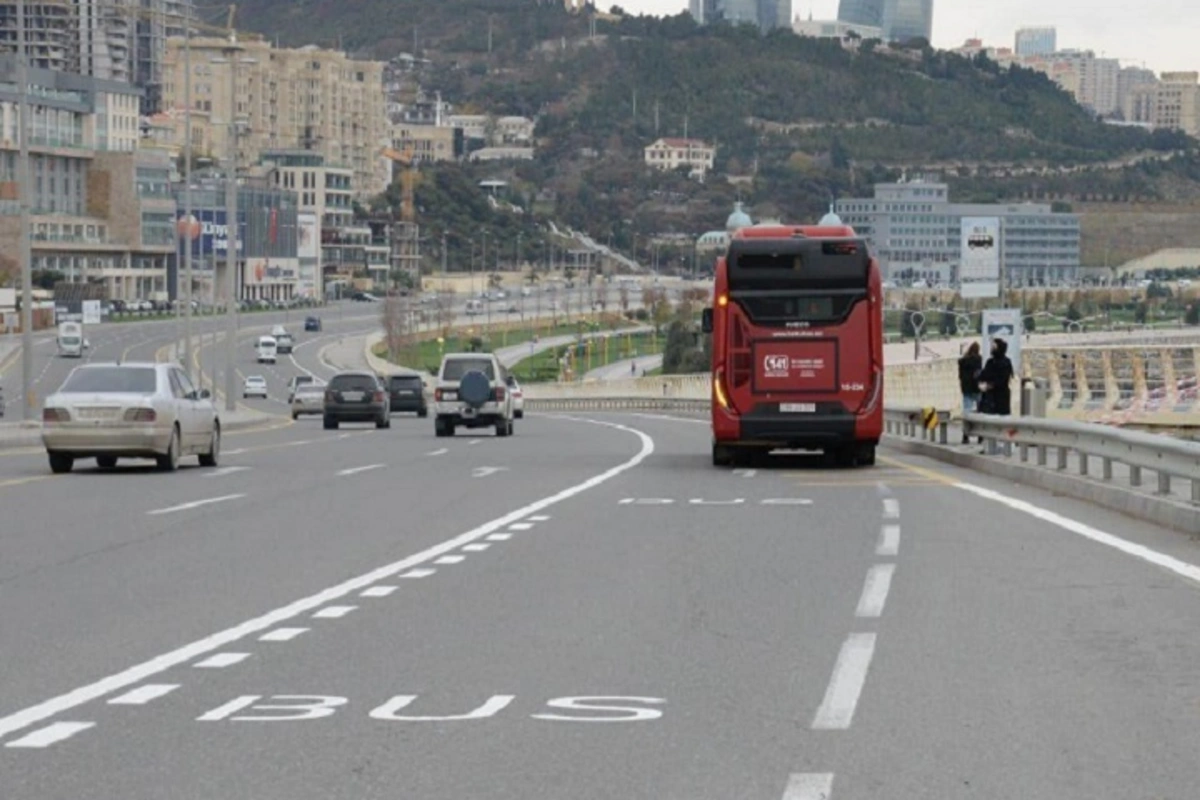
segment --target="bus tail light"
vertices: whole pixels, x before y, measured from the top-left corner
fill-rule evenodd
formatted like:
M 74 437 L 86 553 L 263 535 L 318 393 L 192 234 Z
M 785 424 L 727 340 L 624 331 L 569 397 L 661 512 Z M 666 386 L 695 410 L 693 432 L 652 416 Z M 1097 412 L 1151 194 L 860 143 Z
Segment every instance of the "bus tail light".
M 724 409 L 729 409 L 729 403 L 724 388 L 724 372 L 723 368 L 719 368 L 714 372 L 713 383 L 713 389 L 715 397 L 719 405 Z

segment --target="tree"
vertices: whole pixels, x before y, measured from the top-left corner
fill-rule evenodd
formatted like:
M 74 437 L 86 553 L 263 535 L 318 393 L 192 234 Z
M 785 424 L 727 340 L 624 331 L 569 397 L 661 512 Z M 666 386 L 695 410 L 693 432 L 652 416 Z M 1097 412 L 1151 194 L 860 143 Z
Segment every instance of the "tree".
M 411 344 L 410 337 L 412 330 L 412 318 L 409 297 L 389 296 L 385 299 L 381 312 L 381 320 L 384 333 L 384 339 L 388 352 L 388 361 L 397 362 L 403 353 L 404 355 Z
M 1147 320 L 1149 309 L 1149 307 L 1147 303 L 1143 301 L 1138 303 L 1135 309 L 1134 316 L 1135 322 L 1138 324 L 1145 324 Z
M 1187 308 L 1184 319 L 1186 324 L 1193 326 L 1200 325 L 1200 301 L 1193 301 Z
M 447 335 L 455 317 L 454 310 L 455 292 L 454 288 L 444 288 L 438 292 L 435 302 L 435 316 L 438 328 L 442 331 L 443 336 Z

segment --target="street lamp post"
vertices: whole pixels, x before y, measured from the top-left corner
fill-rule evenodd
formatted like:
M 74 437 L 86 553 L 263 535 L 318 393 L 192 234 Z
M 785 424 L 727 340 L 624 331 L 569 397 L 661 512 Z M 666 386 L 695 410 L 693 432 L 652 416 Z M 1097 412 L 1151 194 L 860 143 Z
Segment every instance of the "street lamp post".
M 33 420 L 35 403 L 33 385 L 33 370 L 32 255 L 30 223 L 31 204 L 30 192 L 32 183 L 30 179 L 28 71 L 25 14 L 25 0 L 17 0 L 17 27 L 18 130 L 19 152 L 18 175 L 19 217 L 19 260 L 22 277 L 22 302 L 21 317 L 22 339 L 22 384 L 24 396 L 24 419 Z
M 185 237 L 184 269 L 186 288 L 184 363 L 185 374 L 192 378 L 191 368 L 193 361 L 192 339 L 193 247 L 191 176 L 193 152 L 193 144 L 191 114 L 192 107 L 191 86 L 192 77 L 191 60 L 191 25 L 185 22 L 184 53 L 185 76 L 184 85 L 184 95 L 185 107 L 184 118 L 185 126 L 183 179 L 184 183 L 183 199 L 184 203 Z
M 225 410 L 232 413 L 236 408 L 236 336 L 238 323 L 237 314 L 237 286 L 236 279 L 238 251 L 237 168 L 237 71 L 238 55 L 242 50 L 232 33 L 228 45 L 222 49 L 225 59 L 214 59 L 217 64 L 224 60 L 229 66 L 229 109 L 226 176 L 226 225 L 227 231 L 226 262 L 227 270 L 225 278 L 227 310 L 226 323 Z

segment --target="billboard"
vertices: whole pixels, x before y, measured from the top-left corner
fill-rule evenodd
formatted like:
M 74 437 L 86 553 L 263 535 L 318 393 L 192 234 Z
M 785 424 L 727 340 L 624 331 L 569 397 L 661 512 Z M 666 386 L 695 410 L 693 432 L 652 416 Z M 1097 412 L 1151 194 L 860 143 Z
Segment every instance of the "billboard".
M 244 280 L 246 286 L 276 283 L 295 282 L 299 276 L 299 266 L 298 259 L 292 258 L 250 258 L 245 261 Z
M 960 293 L 963 298 L 990 298 L 999 296 L 1001 261 L 1000 220 L 995 217 L 964 217 L 961 221 L 961 243 L 959 273 Z
M 297 215 L 298 237 L 298 256 L 302 259 L 319 259 L 320 245 L 320 232 L 318 224 L 318 218 L 315 213 L 301 212 Z
M 182 210 L 178 210 L 176 227 L 179 244 L 178 249 L 181 258 L 189 238 L 193 243 L 193 257 L 216 255 L 224 257 L 228 246 L 228 232 L 227 215 L 225 209 L 200 209 L 194 211 L 190 218 L 186 218 Z M 244 254 L 244 235 L 238 239 L 238 254 Z M 244 234 L 244 222 L 239 233 Z
M 982 332 L 983 336 L 982 347 L 985 359 L 990 351 L 992 340 L 998 338 L 1004 340 L 1008 346 L 1007 355 L 1011 361 L 1016 375 L 1021 376 L 1021 344 L 1023 332 L 1022 310 L 1018 309 L 984 309 L 982 316 Z

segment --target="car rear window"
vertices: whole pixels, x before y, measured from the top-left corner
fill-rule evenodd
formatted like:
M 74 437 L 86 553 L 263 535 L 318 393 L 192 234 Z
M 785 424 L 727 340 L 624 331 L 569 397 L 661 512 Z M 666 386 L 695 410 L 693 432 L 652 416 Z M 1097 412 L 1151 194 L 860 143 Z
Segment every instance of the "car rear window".
M 399 388 L 420 388 L 422 385 L 421 379 L 416 376 L 397 376 L 389 379 L 389 386 Z
M 89 367 L 75 370 L 66 380 L 59 391 L 65 393 L 90 393 L 94 392 L 115 393 L 152 394 L 156 391 L 157 383 L 156 369 L 146 367 L 114 367 Z
M 375 391 L 378 387 L 374 378 L 364 375 L 340 375 L 334 377 L 330 382 L 329 386 L 331 390 L 338 391 Z
M 453 359 L 447 360 L 443 368 L 442 379 L 452 381 L 458 381 L 469 372 L 477 371 L 482 373 L 490 380 L 494 380 L 495 374 L 493 361 L 489 358 L 481 358 L 479 359 Z

